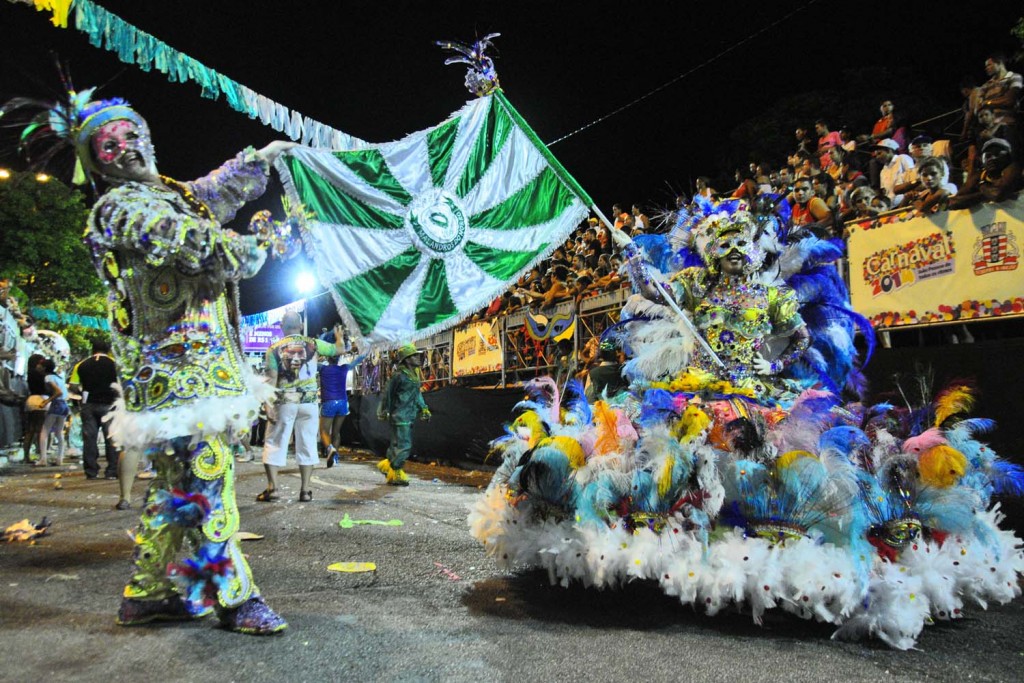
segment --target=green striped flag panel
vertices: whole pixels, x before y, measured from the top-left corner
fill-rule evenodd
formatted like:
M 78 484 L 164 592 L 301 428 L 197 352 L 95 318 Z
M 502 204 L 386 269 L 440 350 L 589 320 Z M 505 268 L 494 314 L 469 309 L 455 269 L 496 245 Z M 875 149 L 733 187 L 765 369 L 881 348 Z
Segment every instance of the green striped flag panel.
M 441 331 L 483 308 L 558 246 L 587 215 L 589 200 L 500 93 L 472 101 L 441 124 L 394 142 L 333 151 L 298 147 L 281 156 L 276 162 L 290 202 L 307 212 L 309 245 L 321 283 L 330 291 L 346 326 L 361 341 L 360 347 L 392 347 Z

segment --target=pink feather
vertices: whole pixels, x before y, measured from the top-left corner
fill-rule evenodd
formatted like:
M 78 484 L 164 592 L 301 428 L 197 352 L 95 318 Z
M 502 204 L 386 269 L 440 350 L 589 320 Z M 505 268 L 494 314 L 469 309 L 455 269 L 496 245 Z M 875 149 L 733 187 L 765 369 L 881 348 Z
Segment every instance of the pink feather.
M 902 447 L 903 453 L 914 454 L 920 454 L 937 445 L 947 445 L 948 442 L 939 429 L 933 427 L 919 435 L 905 440 Z
M 542 397 L 551 401 L 549 408 L 549 423 L 553 425 L 561 423 L 560 414 L 560 392 L 556 382 L 550 377 L 545 376 L 532 379 L 526 385 L 527 392 L 533 396 Z
M 619 438 L 634 442 L 638 440 L 639 436 L 629 419 L 624 412 L 618 409 L 614 409 L 616 414 L 616 431 Z

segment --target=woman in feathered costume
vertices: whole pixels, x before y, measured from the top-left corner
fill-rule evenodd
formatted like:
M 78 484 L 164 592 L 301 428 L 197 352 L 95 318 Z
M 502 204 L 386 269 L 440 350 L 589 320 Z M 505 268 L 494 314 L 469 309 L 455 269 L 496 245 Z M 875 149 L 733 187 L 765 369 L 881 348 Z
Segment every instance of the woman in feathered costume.
M 690 313 L 698 330 L 724 365 L 720 368 L 708 354 L 696 353 L 691 363 L 698 369 L 713 374 L 717 380 L 727 380 L 737 389 L 753 392 L 753 397 L 764 400 L 779 395 L 783 389 L 776 377 L 800 358 L 809 345 L 809 332 L 799 312 L 799 302 L 794 292 L 786 286 L 763 282 L 760 278 L 770 246 L 774 243 L 774 234 L 738 203 L 724 203 L 715 208 L 714 212 L 700 219 L 691 232 L 693 246 L 702 258 L 704 266 L 684 269 L 673 277 L 671 292 L 683 308 Z M 770 338 L 778 339 L 784 348 L 772 355 L 767 344 Z

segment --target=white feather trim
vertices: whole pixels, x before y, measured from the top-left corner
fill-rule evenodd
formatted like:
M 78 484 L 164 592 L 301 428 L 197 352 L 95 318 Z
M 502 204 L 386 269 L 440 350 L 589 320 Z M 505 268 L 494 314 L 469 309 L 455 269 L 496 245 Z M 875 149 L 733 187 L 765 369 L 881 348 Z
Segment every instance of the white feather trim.
M 194 442 L 209 436 L 221 434 L 229 429 L 246 432 L 256 419 L 262 404 L 273 398 L 275 391 L 261 376 L 246 372 L 244 380 L 248 390 L 244 395 L 232 397 L 212 397 L 196 400 L 177 407 L 162 410 L 140 411 L 128 411 L 122 396 L 116 400 L 113 408 L 105 419 L 110 422 L 110 433 L 115 442 L 124 448 L 141 450 L 149 445 L 191 435 Z

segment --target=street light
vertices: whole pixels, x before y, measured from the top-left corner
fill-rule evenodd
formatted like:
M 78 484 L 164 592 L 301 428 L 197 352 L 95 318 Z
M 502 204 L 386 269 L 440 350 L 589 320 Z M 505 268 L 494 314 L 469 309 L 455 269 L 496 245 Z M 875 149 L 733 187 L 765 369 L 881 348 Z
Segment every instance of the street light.
M 39 172 L 34 175 L 34 179 L 39 183 L 48 183 L 52 178 L 51 176 L 45 173 Z M 8 169 L 4 168 L 0 168 L 0 181 L 5 181 L 15 177 L 13 173 Z
M 306 296 L 316 287 L 316 279 L 313 274 L 306 270 L 298 272 L 295 281 L 295 285 L 296 289 L 303 298 L 304 302 L 302 318 L 303 320 L 303 334 L 308 336 L 308 320 L 309 312 L 307 308 Z
M 312 273 L 308 271 L 301 271 L 296 278 L 295 285 L 298 292 L 304 295 L 312 291 L 316 285 L 316 280 Z

